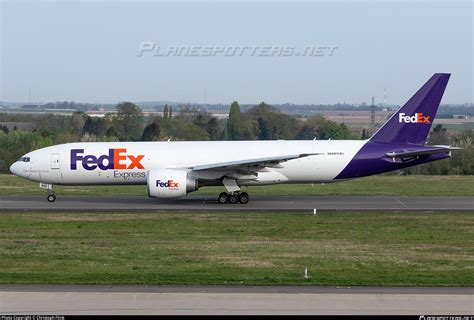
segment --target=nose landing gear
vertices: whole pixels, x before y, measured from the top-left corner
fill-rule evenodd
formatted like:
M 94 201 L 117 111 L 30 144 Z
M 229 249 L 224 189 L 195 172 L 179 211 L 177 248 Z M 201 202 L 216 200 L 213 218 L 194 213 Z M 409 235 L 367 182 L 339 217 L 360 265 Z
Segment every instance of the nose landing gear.
M 54 193 L 50 194 L 47 196 L 48 203 L 49 202 L 54 202 L 56 199 L 56 197 Z
M 45 189 L 46 189 L 48 193 L 47 200 L 49 202 L 54 202 L 56 199 L 55 193 L 53 189 L 53 185 L 51 184 L 44 183 L 40 183 L 40 188 Z

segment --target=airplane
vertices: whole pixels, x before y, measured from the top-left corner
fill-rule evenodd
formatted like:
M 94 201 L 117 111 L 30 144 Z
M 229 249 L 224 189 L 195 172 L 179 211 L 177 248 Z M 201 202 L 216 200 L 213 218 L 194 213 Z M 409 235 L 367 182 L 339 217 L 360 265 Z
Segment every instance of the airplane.
M 48 191 L 47 201 L 53 202 L 57 199 L 52 185 L 147 185 L 148 196 L 159 198 L 179 198 L 206 186 L 224 186 L 227 192 L 220 193 L 217 198 L 218 203 L 237 203 L 246 204 L 249 200 L 249 193 L 241 191 L 241 187 L 247 186 L 297 183 L 328 183 L 364 177 L 449 158 L 452 150 L 459 149 L 443 145 L 424 145 L 451 74 L 436 73 L 414 95 L 410 100 L 391 116 L 382 127 L 367 140 L 233 141 L 90 142 L 67 143 L 48 147 L 27 153 L 10 166 L 10 171 L 17 176 L 40 183 L 40 187 Z

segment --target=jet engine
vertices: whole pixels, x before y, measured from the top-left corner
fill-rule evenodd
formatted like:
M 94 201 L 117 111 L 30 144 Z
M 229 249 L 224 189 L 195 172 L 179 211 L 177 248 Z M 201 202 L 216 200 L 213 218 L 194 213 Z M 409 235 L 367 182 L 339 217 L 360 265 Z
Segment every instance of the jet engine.
M 164 198 L 173 198 L 182 197 L 189 193 L 198 189 L 198 180 L 188 175 L 188 172 L 181 170 L 162 169 L 164 170 L 152 170 L 148 171 L 147 182 L 148 193 L 149 197 Z

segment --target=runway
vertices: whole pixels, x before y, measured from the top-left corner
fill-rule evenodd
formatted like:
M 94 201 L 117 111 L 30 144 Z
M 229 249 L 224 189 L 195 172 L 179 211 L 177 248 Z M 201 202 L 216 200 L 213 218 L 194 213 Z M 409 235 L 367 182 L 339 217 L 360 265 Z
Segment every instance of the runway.
M 176 287 L 168 286 L 156 287 L 134 286 L 92 286 L 58 285 L 0 285 L 0 314 L 51 314 L 56 315 L 79 314 L 162 314 L 173 315 L 200 314 L 208 315 L 223 314 L 228 315 L 243 314 L 366 314 L 465 315 L 474 314 L 474 288 L 442 288 L 364 287 L 345 288 L 323 287 L 206 287 L 186 286 Z
M 65 196 L 59 195 L 55 203 L 48 203 L 45 196 L 0 196 L 0 211 L 85 211 L 89 212 L 100 211 L 205 211 L 245 211 L 252 212 L 256 211 L 301 212 L 313 213 L 315 208 L 318 211 L 449 211 L 474 211 L 474 197 L 464 196 L 437 197 L 378 196 L 253 196 L 248 204 L 218 204 L 216 197 L 191 196 L 179 199 L 167 200 L 151 198 L 144 196 Z

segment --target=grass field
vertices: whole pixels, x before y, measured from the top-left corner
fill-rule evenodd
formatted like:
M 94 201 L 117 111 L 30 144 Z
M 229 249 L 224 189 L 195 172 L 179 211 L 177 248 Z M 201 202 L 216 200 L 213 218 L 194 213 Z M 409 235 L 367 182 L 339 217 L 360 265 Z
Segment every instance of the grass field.
M 174 213 L 1 213 L 0 218 L 0 283 L 156 284 L 275 285 L 316 285 L 465 286 L 474 286 L 474 216 L 470 213 L 449 212 L 443 213 L 385 213 L 347 213 L 308 215 L 300 214 L 246 213 Z M 303 278 L 305 266 L 308 268 L 309 279 Z
M 244 188 L 251 196 L 258 195 L 376 195 L 408 195 L 431 196 L 443 195 L 448 196 L 460 195 L 467 196 L 474 196 L 474 176 L 405 176 L 379 175 L 355 180 L 322 185 L 318 184 L 313 185 L 283 185 L 263 186 Z M 58 195 L 70 194 L 83 195 L 120 195 L 124 194 L 131 195 L 147 195 L 146 186 L 84 186 L 80 187 L 54 186 Z M 38 184 L 12 175 L 0 175 L 0 195 L 44 195 L 46 192 L 38 187 Z M 191 194 L 196 195 L 216 195 L 220 192 L 224 191 L 224 187 L 205 187 Z
M 448 128 L 446 129 L 459 130 L 474 129 L 474 123 L 472 122 L 467 122 L 469 123 L 453 124 L 443 124 L 443 127 Z

